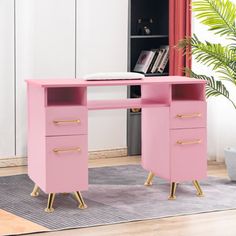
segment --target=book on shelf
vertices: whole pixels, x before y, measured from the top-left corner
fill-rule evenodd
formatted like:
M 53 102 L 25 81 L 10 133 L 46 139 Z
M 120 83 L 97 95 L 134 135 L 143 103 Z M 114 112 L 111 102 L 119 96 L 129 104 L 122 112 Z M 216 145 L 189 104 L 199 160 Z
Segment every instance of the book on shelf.
M 155 62 L 151 71 L 151 73 L 157 73 L 155 72 L 163 73 L 167 63 L 168 63 L 169 46 L 165 45 L 164 45 L 160 47 L 159 52 L 159 53 Z M 165 64 L 164 62 L 165 60 Z
M 146 50 L 141 51 L 137 62 L 135 66 L 134 71 L 144 73 L 163 73 L 165 69 L 169 59 L 169 46 L 167 45 L 162 45 L 160 48 L 156 49 Z
M 151 71 L 155 62 L 157 57 L 159 53 L 159 49 L 153 49 L 151 50 L 155 53 L 151 62 L 147 71 L 147 73 L 151 73 Z
M 164 53 L 164 49 L 162 48 L 160 48 L 156 59 L 151 70 L 151 73 L 155 73 L 157 70 L 161 60 Z
M 151 50 L 147 51 L 148 50 L 143 50 L 140 55 L 134 69 L 135 72 L 147 73 L 149 67 L 155 54 L 155 52 Z
M 167 64 L 169 60 L 169 46 L 165 46 L 167 47 L 163 50 L 165 50 L 159 65 L 157 71 L 157 72 L 162 73 L 163 73 Z

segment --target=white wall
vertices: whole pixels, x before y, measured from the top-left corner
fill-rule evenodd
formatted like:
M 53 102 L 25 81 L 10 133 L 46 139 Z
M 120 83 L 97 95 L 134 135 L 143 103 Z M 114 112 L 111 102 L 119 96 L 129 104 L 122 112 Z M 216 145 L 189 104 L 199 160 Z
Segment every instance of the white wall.
M 127 67 L 128 19 L 128 0 L 101 0 L 97 1 L 91 0 L 77 0 L 77 77 L 79 77 L 89 73 L 106 72 L 118 72 L 127 71 Z M 126 148 L 126 110 L 112 110 L 108 111 L 95 111 L 89 112 L 89 150 L 99 150 L 119 148 Z M 89 88 L 89 99 L 104 99 L 127 98 L 127 91 L 126 87 L 109 87 L 105 88 Z
M 14 0 L 0 0 L 0 106 L 1 110 L 0 115 L 0 158 L 2 158 L 14 156 L 15 145 L 14 118 Z
M 77 13 L 75 12 L 76 8 L 76 0 L 16 0 L 16 76 L 16 156 L 26 156 L 27 123 L 26 104 L 26 85 L 24 80 L 30 78 L 72 78 L 90 73 L 98 72 L 121 71 L 127 71 L 127 40 L 128 18 L 128 0 L 77 0 Z M 122 110 L 89 112 L 89 150 L 99 150 L 126 147 L 126 111 Z M 127 97 L 126 88 L 121 87 L 111 88 L 90 89 L 89 96 L 91 98 L 103 97 L 105 99 L 122 98 Z M 15 123 L 11 121 L 11 126 Z M 77 23 L 75 16 L 77 14 Z M 15 98 L 12 94 L 11 98 Z
M 16 152 L 17 156 L 26 156 L 26 136 L 27 138 L 26 130 L 27 119 L 26 104 L 26 88 L 25 79 L 50 78 L 75 78 L 75 0 L 16 0 L 16 12 L 17 32 L 16 36 L 17 42 L 16 49 L 17 47 L 17 71 L 16 96 L 17 100 L 16 107 Z
M 224 156 L 223 151 L 225 147 L 232 146 L 236 146 L 236 111 L 233 107 L 225 98 L 220 97 L 214 98 L 215 97 L 208 99 L 208 123 L 207 121 L 208 129 L 208 149 L 209 159 L 220 161 L 224 161 Z M 207 27 L 199 23 L 199 21 L 195 19 L 193 13 L 193 19 L 192 23 L 193 27 L 193 31 L 202 41 L 206 40 L 210 42 L 225 44 L 229 42 L 222 37 L 216 36 L 213 33 L 209 32 Z M 209 76 L 216 75 L 212 72 L 211 68 L 201 65 L 195 61 L 193 61 L 193 70 L 200 74 L 205 74 Z M 228 89 L 231 93 L 232 98 L 236 101 L 236 87 L 231 85 L 227 83 L 226 85 Z

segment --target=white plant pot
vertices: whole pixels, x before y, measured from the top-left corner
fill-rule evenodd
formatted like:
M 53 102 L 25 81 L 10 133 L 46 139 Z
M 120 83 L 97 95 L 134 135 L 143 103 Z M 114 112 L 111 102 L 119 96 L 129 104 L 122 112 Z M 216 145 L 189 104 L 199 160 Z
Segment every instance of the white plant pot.
M 229 176 L 232 181 L 236 181 L 236 148 L 226 148 L 225 150 L 224 148 L 225 160 L 225 161 L 228 173 Z

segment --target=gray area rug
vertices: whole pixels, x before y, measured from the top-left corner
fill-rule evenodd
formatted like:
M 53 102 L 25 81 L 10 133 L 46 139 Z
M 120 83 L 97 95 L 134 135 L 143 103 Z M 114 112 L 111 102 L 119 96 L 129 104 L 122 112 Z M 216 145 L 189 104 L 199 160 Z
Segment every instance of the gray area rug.
M 195 190 L 191 183 L 184 183 L 179 185 L 177 191 L 177 199 L 174 201 L 168 201 L 169 185 L 167 182 L 159 178 L 155 177 L 153 187 L 145 187 L 143 184 L 146 178 L 147 174 L 139 165 L 129 165 L 125 166 L 94 168 L 89 169 L 89 180 L 90 184 L 89 191 L 83 193 L 84 198 L 88 208 L 84 210 L 76 209 L 77 203 L 72 195 L 57 194 L 54 204 L 55 212 L 51 214 L 44 213 L 47 202 L 47 196 L 42 193 L 36 198 L 30 197 L 30 193 L 34 185 L 27 175 L 21 175 L 5 177 L 0 177 L 0 208 L 50 229 L 51 230 L 59 230 L 69 228 L 76 228 L 118 223 L 157 218 L 223 210 L 232 209 L 236 208 L 236 183 L 230 181 L 226 179 L 222 179 L 210 177 L 200 183 L 206 196 L 202 198 L 195 196 Z

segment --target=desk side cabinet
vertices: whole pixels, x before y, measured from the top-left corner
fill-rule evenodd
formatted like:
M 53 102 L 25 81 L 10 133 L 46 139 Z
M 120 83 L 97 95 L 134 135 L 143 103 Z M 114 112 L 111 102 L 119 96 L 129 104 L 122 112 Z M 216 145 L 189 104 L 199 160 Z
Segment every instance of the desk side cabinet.
M 143 108 L 142 113 L 142 167 L 150 172 L 145 185 L 151 185 L 154 176 L 158 176 L 167 180 L 171 183 L 170 195 L 169 199 L 175 199 L 175 191 L 178 183 L 185 181 L 192 181 L 197 190 L 199 196 L 203 195 L 198 181 L 206 177 L 207 169 L 206 125 L 206 112 L 205 89 L 205 84 L 200 83 L 198 84 L 189 84 L 167 85 L 161 89 L 162 93 L 156 88 L 148 88 L 142 86 L 143 99 L 159 99 L 161 103 L 166 103 L 167 107 L 161 107 Z
M 28 84 L 28 157 L 28 173 L 31 179 L 35 182 L 36 186 L 31 195 L 37 196 L 40 189 L 49 194 L 48 201 L 48 205 L 45 210 L 49 212 L 53 211 L 52 204 L 56 193 L 73 192 L 79 201 L 81 208 L 86 208 L 79 191 L 88 189 L 88 147 L 87 127 L 88 117 L 86 104 L 87 100 L 86 96 L 86 88 L 78 87 L 63 87 L 43 88 L 32 84 Z

